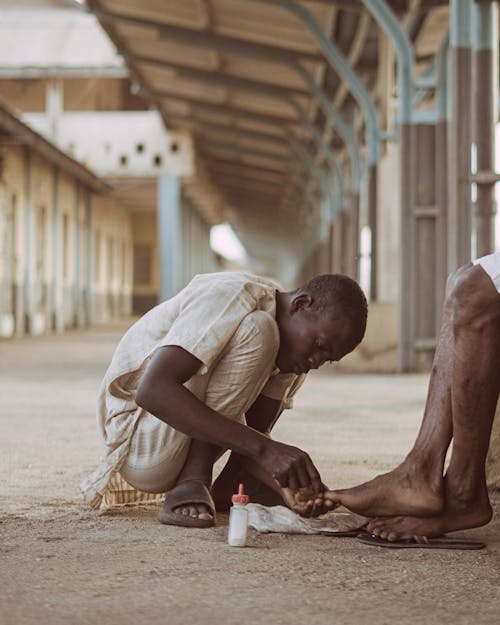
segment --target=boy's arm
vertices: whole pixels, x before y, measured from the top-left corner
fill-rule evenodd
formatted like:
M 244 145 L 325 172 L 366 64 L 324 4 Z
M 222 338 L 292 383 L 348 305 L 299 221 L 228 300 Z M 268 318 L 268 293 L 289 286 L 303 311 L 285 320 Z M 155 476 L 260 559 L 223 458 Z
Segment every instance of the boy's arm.
M 322 492 L 321 478 L 308 455 L 298 448 L 274 441 L 252 428 L 226 418 L 210 408 L 196 397 L 183 384 L 196 374 L 202 364 L 197 358 L 182 348 L 175 346 L 166 346 L 159 349 L 149 364 L 142 378 L 136 394 L 136 404 L 178 430 L 193 438 L 209 442 L 225 449 L 230 449 L 256 462 L 283 487 L 294 489 L 311 486 L 317 493 Z
M 284 402 L 260 394 L 246 413 L 246 421 L 249 426 L 269 436 L 271 431 L 284 409 Z M 312 495 L 307 496 L 303 493 L 286 488 L 281 490 L 281 494 L 287 505 L 294 511 L 303 516 L 316 516 L 334 508 L 333 502 L 327 502 L 326 506 L 321 494 L 317 499 Z M 233 462 L 236 468 L 242 466 L 253 475 L 267 483 L 264 475 L 260 474 L 254 462 L 248 459 L 232 454 L 229 462 Z

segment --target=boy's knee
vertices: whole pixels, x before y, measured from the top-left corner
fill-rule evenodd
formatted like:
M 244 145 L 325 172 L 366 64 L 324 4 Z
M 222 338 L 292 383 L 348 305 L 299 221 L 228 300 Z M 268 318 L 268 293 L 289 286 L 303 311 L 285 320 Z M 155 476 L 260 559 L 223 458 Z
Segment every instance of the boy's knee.
M 452 307 L 452 318 L 455 329 L 459 329 L 465 326 L 480 330 L 487 317 L 486 312 L 496 298 L 492 298 L 490 279 L 479 265 L 467 265 L 460 268 L 450 276 L 448 283 L 449 287 L 448 297 Z

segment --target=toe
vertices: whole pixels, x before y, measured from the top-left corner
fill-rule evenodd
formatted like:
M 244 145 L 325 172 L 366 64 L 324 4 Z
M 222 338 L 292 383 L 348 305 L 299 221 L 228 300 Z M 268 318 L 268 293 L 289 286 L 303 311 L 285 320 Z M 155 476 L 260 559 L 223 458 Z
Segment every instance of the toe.
M 370 529 L 380 529 L 384 527 L 387 523 L 387 518 L 379 517 L 377 517 L 371 520 L 370 519 L 369 525 Z
M 196 512 L 195 516 L 202 520 L 211 520 L 213 517 L 206 505 L 202 504 L 198 504 L 196 508 Z
M 197 517 L 198 515 L 198 511 L 197 507 L 193 504 L 188 507 L 189 511 L 189 516 L 193 517 Z

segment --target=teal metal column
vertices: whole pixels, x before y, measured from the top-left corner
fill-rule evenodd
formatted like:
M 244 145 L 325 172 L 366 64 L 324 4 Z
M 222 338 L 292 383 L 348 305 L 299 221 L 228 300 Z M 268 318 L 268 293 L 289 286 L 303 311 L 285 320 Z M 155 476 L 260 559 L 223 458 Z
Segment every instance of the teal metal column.
M 398 105 L 398 114 L 400 141 L 401 184 L 400 191 L 401 213 L 401 253 L 398 361 L 399 371 L 409 371 L 413 368 L 414 352 L 416 289 L 416 265 L 414 231 L 414 216 L 413 211 L 415 195 L 415 173 L 414 169 L 412 113 L 413 101 L 413 51 L 409 39 L 395 15 L 384 0 L 362 0 L 364 4 L 380 26 L 392 40 L 397 56 L 399 100 Z
M 362 170 L 360 152 L 353 131 L 338 112 L 334 108 L 324 91 L 318 87 L 310 73 L 299 64 L 295 63 L 291 66 L 303 79 L 315 97 L 325 115 L 344 142 L 348 152 L 351 165 L 351 187 L 353 193 L 359 193 L 361 184 Z
M 329 248 L 328 250 L 327 271 L 331 272 L 334 265 L 333 258 L 333 247 L 334 243 L 333 236 L 335 218 L 340 222 L 341 217 L 340 214 L 342 210 L 340 199 L 337 195 L 329 182 L 325 173 L 317 167 L 312 156 L 307 151 L 305 147 L 299 142 L 290 129 L 287 129 L 287 137 L 292 148 L 298 156 L 304 166 L 312 175 L 321 192 L 328 203 L 328 237 L 327 244 Z
M 353 131 L 333 107 L 323 90 L 318 87 L 310 74 L 301 65 L 293 64 L 296 70 L 302 77 L 314 95 L 325 115 L 340 136 L 346 146 L 350 162 L 350 187 L 351 191 L 350 206 L 352 221 L 352 266 L 349 272 L 355 280 L 359 280 L 359 208 L 362 173 L 361 160 L 359 150 Z M 370 214 L 375 223 L 372 203 L 374 195 L 371 195 L 369 205 Z
M 472 0 L 450 0 L 450 12 L 450 117 L 448 150 L 448 163 L 449 167 L 448 184 L 448 264 L 447 271 L 451 272 L 471 259 L 471 146 L 472 142 L 471 129 L 471 86 L 472 80 L 471 61 L 472 33 Z
M 340 210 L 339 197 L 335 197 L 333 190 L 326 179 L 326 174 L 321 170 L 317 168 L 312 157 L 301 143 L 295 136 L 291 129 L 286 128 L 286 135 L 292 149 L 302 163 L 304 167 L 312 176 L 320 191 L 328 201 L 330 221 L 333 221 L 337 209 Z
M 364 115 L 367 133 L 368 158 L 369 162 L 379 162 L 379 126 L 376 108 L 368 92 L 361 81 L 353 71 L 343 55 L 331 41 L 309 11 L 294 0 L 256 0 L 264 3 L 278 5 L 291 12 L 302 22 L 311 33 L 331 66 L 346 83 L 353 96 L 358 103 Z
M 474 21 L 474 66 L 473 99 L 474 141 L 476 146 L 477 164 L 477 198 L 474 213 L 475 246 L 473 256 L 480 257 L 495 251 L 495 229 L 494 225 L 496 206 L 494 190 L 495 182 L 491 174 L 495 169 L 495 128 L 497 119 L 498 83 L 498 7 L 496 2 L 482 0 L 474 3 L 473 11 Z
M 311 137 L 316 144 L 318 148 L 322 149 L 326 156 L 331 169 L 337 182 L 338 190 L 341 200 L 341 204 L 343 207 L 345 200 L 345 188 L 344 179 L 336 158 L 332 150 L 326 143 L 321 135 L 315 126 L 309 122 L 305 112 L 301 106 L 291 98 L 289 98 L 288 102 L 298 115 L 301 122 L 307 129 Z
M 160 268 L 160 288 L 159 299 L 163 301 L 175 295 L 182 287 L 183 270 L 182 263 L 182 251 L 183 247 L 182 236 L 181 190 L 179 177 L 167 174 L 158 177 L 158 204 L 157 219 Z

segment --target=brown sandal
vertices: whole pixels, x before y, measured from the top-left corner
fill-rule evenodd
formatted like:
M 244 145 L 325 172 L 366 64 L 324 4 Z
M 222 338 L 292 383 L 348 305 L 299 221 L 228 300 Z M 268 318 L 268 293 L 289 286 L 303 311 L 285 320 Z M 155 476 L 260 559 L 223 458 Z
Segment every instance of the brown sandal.
M 158 519 L 161 523 L 171 525 L 198 528 L 206 528 L 215 526 L 215 506 L 209 490 L 202 482 L 195 480 L 188 480 L 175 486 L 167 495 L 164 503 L 159 512 Z M 202 519 L 178 513 L 174 511 L 175 508 L 192 504 L 205 504 L 213 518 L 211 519 Z

